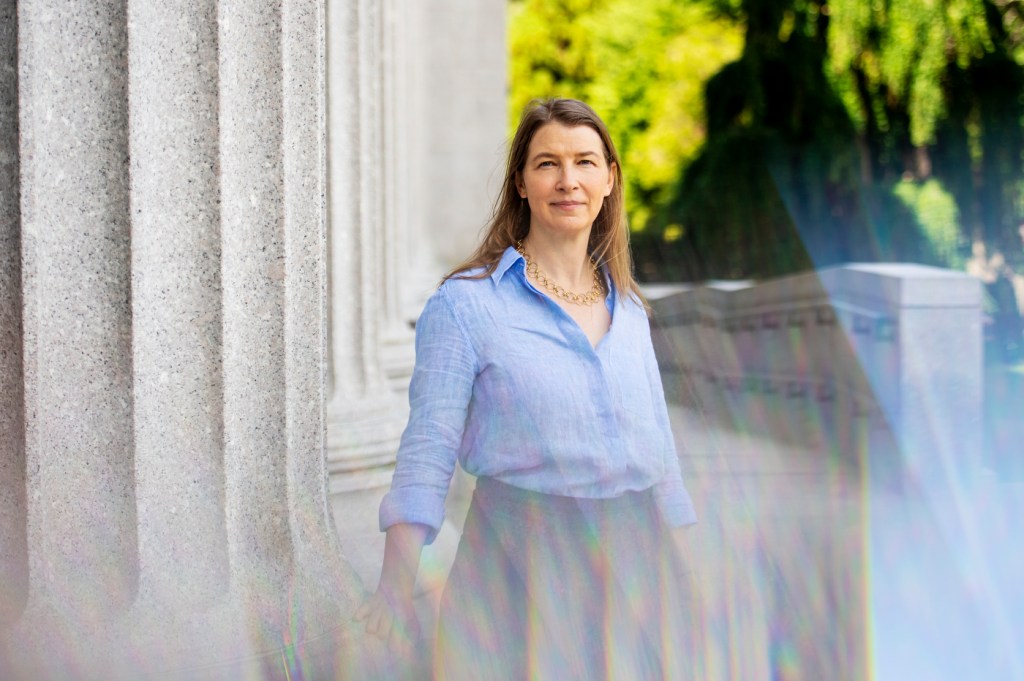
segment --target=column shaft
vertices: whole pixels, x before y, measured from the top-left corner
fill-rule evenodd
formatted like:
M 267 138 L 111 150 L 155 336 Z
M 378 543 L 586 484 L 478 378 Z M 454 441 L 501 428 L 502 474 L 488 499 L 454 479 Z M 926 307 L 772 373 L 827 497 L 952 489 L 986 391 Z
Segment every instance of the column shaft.
M 17 23 L 15 0 L 1 0 L 0 5 L 0 629 L 4 628 L 18 616 L 26 601 L 28 585 L 24 429 L 24 402 L 22 360 L 21 275 L 18 142 Z
M 322 484 L 324 478 L 325 450 L 324 415 L 325 408 L 324 373 L 327 352 L 326 267 L 326 147 L 323 90 L 324 18 L 318 0 L 285 0 L 282 17 L 284 72 L 283 166 L 284 287 L 286 314 L 284 334 L 288 405 L 287 431 L 289 460 L 306 460 L 316 464 L 312 479 Z
M 133 477 L 130 255 L 126 70 L 127 37 L 125 4 L 108 0 L 73 4 L 60 0 L 30 0 L 18 4 L 24 324 L 30 560 L 32 593 L 65 609 L 101 615 L 125 604 L 134 594 L 137 569 L 134 485 Z
M 391 390 L 381 361 L 382 327 L 387 320 L 386 275 L 383 240 L 381 81 L 381 9 L 377 0 L 340 1 L 328 2 L 328 98 L 330 159 L 329 212 L 331 218 L 332 336 L 333 359 L 329 425 L 331 492 L 386 485 L 404 421 L 404 401 Z
M 420 303 L 434 282 L 426 283 L 424 274 L 431 269 L 433 258 L 428 244 L 421 243 L 425 220 L 417 202 L 424 182 L 418 170 L 420 136 L 417 123 L 423 108 L 412 79 L 414 63 L 418 58 L 417 49 L 422 46 L 418 33 L 418 3 L 410 3 L 405 0 L 386 0 L 382 5 L 381 77 L 382 99 L 382 187 L 383 201 L 380 239 L 382 248 L 380 360 L 390 388 L 400 395 L 406 394 L 414 363 L 414 335 L 410 324 L 418 315 Z
M 361 331 L 362 364 L 369 380 L 367 385 L 375 391 L 386 390 L 380 355 L 381 326 L 386 314 L 386 264 L 383 256 L 385 249 L 381 235 L 385 233 L 383 185 L 384 172 L 382 160 L 383 111 L 382 100 L 381 4 L 379 0 L 357 0 L 358 12 L 356 19 L 359 37 L 357 50 L 358 80 L 358 123 L 360 132 L 356 149 L 359 160 L 359 182 L 358 186 L 359 220 L 354 226 L 361 258 L 359 273 L 359 286 L 364 302 L 359 307 L 358 327 Z
M 285 273 L 282 147 L 281 1 L 277 0 L 225 0 L 220 3 L 219 26 L 221 147 L 224 422 L 227 523 L 232 584 L 255 617 L 253 635 L 268 642 L 276 638 L 287 624 L 287 611 L 283 606 L 292 560 L 286 465 L 286 453 L 285 294 Z
M 363 115 L 361 76 L 366 51 L 359 23 L 362 1 L 329 0 L 327 4 L 328 68 L 330 79 L 327 90 L 329 120 L 328 124 L 330 189 L 328 196 L 331 221 L 331 274 L 333 291 L 331 313 L 332 369 L 331 386 L 334 393 L 359 394 L 365 392 L 377 368 L 365 361 L 367 352 L 372 350 L 372 338 L 367 339 L 364 321 L 373 305 L 371 293 L 364 289 L 372 262 L 368 262 L 365 252 L 368 245 L 363 238 L 361 226 L 374 202 L 365 195 L 373 179 L 365 175 L 363 150 L 368 133 Z
M 294 574 L 308 577 L 302 580 L 308 590 L 307 608 L 292 608 L 297 626 L 318 631 L 334 629 L 342 616 L 356 608 L 358 580 L 342 556 L 331 514 L 326 483 L 325 383 L 328 348 L 327 311 L 326 222 L 326 137 L 324 89 L 324 14 L 321 0 L 284 0 L 282 13 L 284 90 L 283 138 L 285 273 L 285 361 L 287 381 L 287 452 L 290 516 L 297 563 Z
M 227 586 L 227 552 L 225 543 L 221 352 L 220 216 L 216 208 L 219 199 L 217 37 L 216 0 L 128 0 L 132 31 L 129 58 L 131 121 L 132 226 L 136 465 L 141 575 L 144 594 L 182 606 L 202 607 L 225 593 Z

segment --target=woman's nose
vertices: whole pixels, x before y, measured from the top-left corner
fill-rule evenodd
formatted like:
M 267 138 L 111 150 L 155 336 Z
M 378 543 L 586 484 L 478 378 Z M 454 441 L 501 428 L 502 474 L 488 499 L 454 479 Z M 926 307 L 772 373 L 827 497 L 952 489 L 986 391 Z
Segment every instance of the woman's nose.
M 560 188 L 570 189 L 574 189 L 578 186 L 578 181 L 576 176 L 575 169 L 571 166 L 564 166 L 559 176 L 559 184 Z

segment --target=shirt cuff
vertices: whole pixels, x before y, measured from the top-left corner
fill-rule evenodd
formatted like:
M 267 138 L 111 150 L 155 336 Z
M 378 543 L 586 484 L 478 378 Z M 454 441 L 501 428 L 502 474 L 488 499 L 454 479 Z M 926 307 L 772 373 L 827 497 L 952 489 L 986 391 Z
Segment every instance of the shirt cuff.
M 662 519 L 671 527 L 680 527 L 695 524 L 697 519 L 693 502 L 682 481 L 669 481 L 656 486 L 655 491 L 655 500 Z
M 433 543 L 444 521 L 444 500 L 437 498 L 436 493 L 429 490 L 409 487 L 390 490 L 384 497 L 379 508 L 379 527 L 382 532 L 394 525 L 402 523 L 416 523 L 427 527 L 426 545 Z

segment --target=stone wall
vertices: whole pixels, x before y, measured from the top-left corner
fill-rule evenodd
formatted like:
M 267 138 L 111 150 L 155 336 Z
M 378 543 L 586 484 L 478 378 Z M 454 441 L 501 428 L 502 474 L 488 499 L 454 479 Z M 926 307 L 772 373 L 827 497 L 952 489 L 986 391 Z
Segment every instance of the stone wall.
M 895 483 L 969 473 L 980 464 L 982 383 L 981 291 L 979 282 L 963 274 L 919 265 L 880 264 L 843 266 L 759 283 L 718 283 L 694 289 L 664 290 L 654 302 L 658 348 L 669 394 L 682 403 L 699 408 L 727 426 L 752 429 L 775 438 L 814 448 L 826 455 L 869 466 L 874 476 Z

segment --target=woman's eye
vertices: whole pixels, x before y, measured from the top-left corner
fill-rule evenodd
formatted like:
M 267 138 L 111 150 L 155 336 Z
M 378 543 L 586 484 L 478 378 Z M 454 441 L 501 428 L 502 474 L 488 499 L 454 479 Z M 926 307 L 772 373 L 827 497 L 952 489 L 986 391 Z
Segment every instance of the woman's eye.
M 590 165 L 596 165 L 594 161 L 589 159 L 584 159 L 580 161 L 581 164 Z
M 549 167 L 554 166 L 554 162 L 552 161 L 543 161 L 537 166 L 540 167 Z

